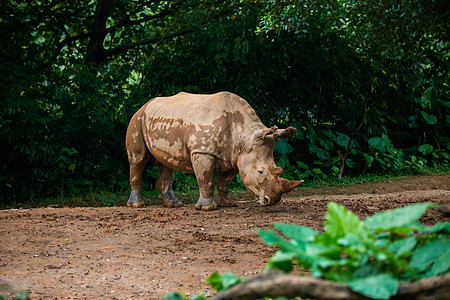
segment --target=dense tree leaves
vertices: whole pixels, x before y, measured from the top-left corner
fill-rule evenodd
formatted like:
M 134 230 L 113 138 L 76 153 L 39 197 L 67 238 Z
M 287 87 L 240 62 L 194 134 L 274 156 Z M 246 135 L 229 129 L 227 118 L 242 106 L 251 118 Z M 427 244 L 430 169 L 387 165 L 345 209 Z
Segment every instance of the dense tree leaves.
M 123 140 L 128 120 L 141 105 L 153 97 L 173 94 L 180 91 L 210 93 L 225 90 L 237 93 L 249 101 L 266 125 L 295 125 L 300 131 L 288 144 L 278 144 L 275 154 L 287 177 L 321 178 L 370 172 L 421 171 L 427 163 L 439 167 L 448 165 L 449 130 L 448 19 L 448 0 L 435 0 L 431 6 L 424 0 L 396 1 L 315 1 L 303 0 L 167 1 L 107 0 L 87 1 L 21 1 L 7 0 L 0 11 L 0 118 L 1 166 L 0 184 L 4 197 L 10 200 L 61 196 L 65 194 L 126 187 L 128 170 Z

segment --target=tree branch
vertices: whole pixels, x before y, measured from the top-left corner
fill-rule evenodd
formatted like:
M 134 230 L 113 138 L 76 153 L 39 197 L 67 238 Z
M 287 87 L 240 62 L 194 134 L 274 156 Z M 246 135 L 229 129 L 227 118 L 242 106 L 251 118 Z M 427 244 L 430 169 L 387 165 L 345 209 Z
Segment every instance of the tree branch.
M 345 284 L 312 277 L 302 277 L 295 275 L 278 272 L 268 272 L 241 283 L 215 296 L 212 300 L 223 300 L 227 299 L 240 300 L 249 300 L 258 299 L 266 297 L 295 297 L 321 299 L 369 299 L 358 293 L 354 292 Z M 396 295 L 391 299 L 444 299 L 444 295 L 448 295 L 450 288 L 450 273 L 442 275 L 423 279 L 413 282 L 408 282 L 400 283 L 398 291 Z M 431 298 L 423 298 L 427 296 Z
M 158 42 L 159 41 L 166 40 L 183 35 L 194 32 L 194 29 L 185 29 L 180 31 L 165 35 L 134 42 L 116 47 L 105 51 L 105 58 L 116 54 L 125 52 L 131 49 L 139 46 Z M 233 11 L 235 8 L 244 6 L 244 3 L 240 3 L 235 6 L 231 8 L 221 11 L 207 18 L 199 24 L 202 26 L 215 19 L 217 19 Z
M 158 14 L 135 20 L 130 20 L 128 17 L 112 27 L 106 28 L 106 20 L 110 12 L 117 2 L 117 0 L 112 1 L 108 0 L 100 0 L 97 4 L 94 20 L 95 20 L 93 29 L 88 33 L 67 37 L 62 40 L 57 46 L 51 59 L 47 62 L 38 67 L 40 70 L 48 68 L 58 56 L 64 47 L 75 41 L 87 38 L 90 38 L 85 59 L 85 63 L 92 62 L 99 63 L 106 58 L 146 44 L 159 43 L 163 41 L 194 32 L 194 29 L 190 28 L 171 33 L 169 33 L 170 29 L 162 35 L 122 45 L 106 50 L 103 47 L 104 37 L 108 34 L 116 30 L 121 27 L 134 25 L 149 21 L 158 18 L 164 17 L 172 13 L 177 6 L 182 4 L 178 2 Z M 202 26 L 213 20 L 228 14 L 237 8 L 248 4 L 244 3 L 240 3 L 235 6 L 216 13 L 208 17 L 199 24 Z M 154 1 L 148 1 L 147 4 Z
M 341 283 L 333 282 L 318 278 L 310 277 L 302 277 L 294 275 L 277 272 L 270 272 L 255 277 L 249 280 L 239 284 L 226 291 L 220 293 L 212 300 L 223 300 L 227 299 L 240 300 L 254 300 L 266 297 L 285 297 L 290 298 L 299 296 L 303 298 L 324 299 L 346 299 L 350 300 L 355 299 L 368 299 L 352 292 L 345 284 Z
M 97 6 L 95 11 L 93 28 L 90 34 L 90 37 L 86 52 L 85 61 L 86 64 L 92 62 L 98 64 L 102 62 L 105 58 L 105 50 L 103 46 L 104 39 L 106 35 L 106 23 L 111 11 L 117 3 L 118 0 L 98 0 Z
M 110 33 L 113 32 L 119 28 L 125 26 L 129 26 L 138 24 L 152 20 L 158 18 L 167 16 L 169 13 L 173 12 L 176 7 L 182 4 L 177 2 L 174 6 L 170 7 L 163 11 L 157 14 L 145 17 L 140 19 L 134 20 L 130 20 L 128 16 L 121 21 L 117 24 L 106 29 L 106 33 Z
M 148 44 L 155 43 L 161 40 L 165 40 L 184 35 L 185 34 L 193 32 L 193 30 L 191 29 L 186 29 L 170 34 L 168 34 L 164 37 L 159 36 L 157 37 L 134 42 L 113 48 L 105 51 L 105 56 L 108 57 L 116 54 L 121 53 L 128 51 L 128 50 L 139 46 Z

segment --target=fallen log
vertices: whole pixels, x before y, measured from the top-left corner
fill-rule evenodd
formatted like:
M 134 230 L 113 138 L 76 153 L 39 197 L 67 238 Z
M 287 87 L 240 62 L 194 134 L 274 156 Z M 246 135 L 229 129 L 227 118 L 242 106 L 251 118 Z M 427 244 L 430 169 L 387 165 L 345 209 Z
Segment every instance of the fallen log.
M 304 298 L 337 300 L 346 299 L 370 299 L 360 294 L 355 292 L 348 288 L 345 284 L 312 277 L 302 277 L 290 274 L 275 272 L 268 272 L 252 278 L 216 295 L 213 300 L 254 300 L 266 297 L 300 297 Z M 450 291 L 450 273 L 434 277 L 426 278 L 413 282 L 400 283 L 398 291 L 396 295 L 391 299 L 449 299 Z

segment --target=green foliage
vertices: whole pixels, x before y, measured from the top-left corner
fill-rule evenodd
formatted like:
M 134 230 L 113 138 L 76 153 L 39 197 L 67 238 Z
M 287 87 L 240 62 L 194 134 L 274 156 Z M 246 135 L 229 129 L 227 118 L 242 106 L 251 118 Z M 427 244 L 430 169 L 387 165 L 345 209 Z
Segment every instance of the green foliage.
M 335 203 L 329 202 L 324 232 L 318 232 L 306 227 L 283 224 L 274 224 L 280 235 L 270 231 L 259 230 L 261 237 L 268 245 L 277 246 L 280 250 L 269 260 L 267 267 L 288 272 L 296 265 L 312 272 L 313 276 L 322 277 L 328 280 L 344 282 L 353 290 L 373 299 L 387 299 L 396 294 L 399 282 L 404 280 L 408 281 L 450 272 L 450 264 L 448 259 L 450 254 L 450 223 L 439 223 L 433 226 L 425 226 L 419 223 L 418 219 L 433 205 L 425 203 L 412 205 L 384 212 L 379 213 L 362 220 L 344 207 Z
M 243 279 L 236 275 L 230 272 L 227 272 L 223 274 L 219 274 L 218 272 L 214 272 L 211 276 L 206 279 L 206 280 L 211 286 L 215 291 L 219 292 L 228 289 L 237 284 L 243 281 Z M 176 292 L 167 294 L 162 298 L 165 300 L 202 300 L 207 299 L 207 294 L 201 294 L 195 295 L 191 297 Z
M 282 6 L 275 0 L 253 1 L 112 1 L 99 0 L 79 3 L 6 1 L 0 12 L 0 157 L 0 186 L 2 203 L 86 194 L 109 190 L 116 192 L 128 188 L 128 169 L 124 140 L 127 123 L 140 106 L 155 96 L 175 94 L 180 91 L 210 93 L 225 90 L 237 93 L 250 102 L 265 125 L 283 127 L 292 125 L 298 128 L 298 134 L 291 140 L 278 142 L 275 151 L 277 164 L 285 169 L 285 177 L 293 179 L 335 180 L 341 166 L 339 154 L 345 153 L 351 136 L 363 119 L 366 105 L 370 104 L 362 126 L 355 134 L 344 166 L 347 177 L 370 173 L 387 174 L 418 173 L 433 169 L 448 169 L 450 142 L 449 66 L 448 17 L 443 11 L 448 11 L 446 0 L 435 0 L 431 6 L 423 0 L 415 0 L 403 3 L 396 1 L 322 1 L 296 0 Z M 192 177 L 178 175 L 180 191 L 192 186 Z M 154 186 L 155 174 L 151 170 L 145 173 L 149 187 Z
M 110 194 L 106 196 L 107 195 L 104 195 L 99 197 L 99 201 L 101 201 L 102 202 L 104 207 L 109 207 L 118 205 L 116 203 L 116 195 L 113 193 Z
M 217 272 L 214 272 L 211 276 L 207 278 L 207 282 L 210 283 L 211 287 L 215 290 L 219 292 L 223 290 L 229 289 L 231 287 L 241 282 L 242 280 L 240 277 L 230 272 L 227 272 L 223 274 L 222 275 Z

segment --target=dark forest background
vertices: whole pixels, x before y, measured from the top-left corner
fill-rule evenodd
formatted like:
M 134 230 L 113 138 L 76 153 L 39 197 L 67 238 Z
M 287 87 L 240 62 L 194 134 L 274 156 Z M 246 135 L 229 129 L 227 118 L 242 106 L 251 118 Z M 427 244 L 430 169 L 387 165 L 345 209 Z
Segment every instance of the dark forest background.
M 286 169 L 285 177 L 330 180 L 374 174 L 410 174 L 434 171 L 448 171 L 450 142 L 449 61 L 449 0 L 444 0 L 280 1 L 271 0 L 223 1 L 164 1 L 110 0 L 84 1 L 18 1 L 6 0 L 0 10 L 0 179 L 1 203 L 63 197 L 105 191 L 125 191 L 128 187 L 128 165 L 124 143 L 127 122 L 138 108 L 153 97 L 172 95 L 178 92 L 213 93 L 226 90 L 240 95 L 252 105 L 266 126 L 295 126 L 299 132 L 293 139 L 277 143 L 275 153 L 278 165 Z M 156 172 L 150 166 L 147 171 L 150 184 Z

